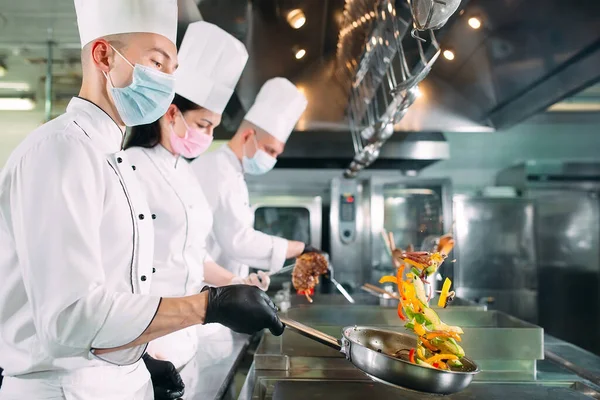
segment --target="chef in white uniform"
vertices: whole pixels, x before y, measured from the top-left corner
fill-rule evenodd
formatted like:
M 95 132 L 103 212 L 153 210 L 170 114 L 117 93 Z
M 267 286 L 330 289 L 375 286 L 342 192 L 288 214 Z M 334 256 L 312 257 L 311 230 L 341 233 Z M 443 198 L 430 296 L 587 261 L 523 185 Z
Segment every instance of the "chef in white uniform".
M 266 291 L 269 278 L 261 272 L 262 281 L 254 274 L 246 278 L 239 277 L 207 258 L 206 241 L 212 227 L 213 217 L 201 187 L 184 157 L 195 158 L 211 146 L 213 129 L 219 125 L 223 111 L 234 90 L 248 58 L 248 53 L 241 42 L 215 25 L 202 21 L 189 24 L 179 51 L 179 67 L 176 73 L 175 97 L 166 114 L 160 119 L 150 124 L 133 127 L 125 146 L 128 158 L 137 169 L 137 175 L 145 192 L 154 220 L 155 244 L 154 266 L 155 270 L 150 293 L 162 296 L 183 296 L 199 292 L 205 283 L 217 286 L 242 283 L 255 285 Z M 198 381 L 198 369 L 187 365 L 195 357 L 199 345 L 207 344 L 198 358 L 216 356 L 231 349 L 231 341 L 223 340 L 232 335 L 229 330 L 218 324 L 190 327 L 155 340 L 149 345 L 148 352 L 154 358 L 171 361 L 179 371 L 185 367 L 184 381 L 187 396 L 193 392 L 193 384 Z M 221 346 L 215 346 L 215 342 L 210 343 L 210 336 L 218 336 Z
M 215 261 L 237 275 L 242 276 L 248 275 L 248 265 L 276 273 L 283 265 L 284 261 L 315 249 L 303 243 L 265 234 L 253 228 L 254 217 L 249 204 L 248 190 L 244 174 L 260 175 L 269 171 L 274 167 L 277 158 L 283 151 L 287 140 L 307 105 L 307 100 L 292 83 L 283 78 L 273 78 L 263 85 L 256 99 L 233 138 L 225 145 L 217 151 L 200 156 L 191 163 L 193 169 L 201 184 L 213 212 L 213 230 L 209 240 L 209 253 Z
M 140 360 L 149 341 L 196 324 L 218 322 L 240 332 L 255 332 L 267 327 L 279 334 L 284 330 L 269 299 L 257 288 L 244 285 L 209 288 L 191 296 L 167 298 L 149 294 L 153 271 L 152 261 L 154 237 L 151 214 L 130 162 L 121 147 L 125 126 L 149 122 L 163 115 L 173 98 L 177 58 L 175 42 L 177 15 L 176 0 L 75 0 L 82 45 L 83 83 L 79 97 L 70 102 L 66 113 L 32 132 L 14 151 L 0 174 L 0 272 L 3 282 L 0 288 L 0 365 L 5 369 L 0 399 L 45 399 L 110 400 L 153 399 L 153 393 L 148 370 Z

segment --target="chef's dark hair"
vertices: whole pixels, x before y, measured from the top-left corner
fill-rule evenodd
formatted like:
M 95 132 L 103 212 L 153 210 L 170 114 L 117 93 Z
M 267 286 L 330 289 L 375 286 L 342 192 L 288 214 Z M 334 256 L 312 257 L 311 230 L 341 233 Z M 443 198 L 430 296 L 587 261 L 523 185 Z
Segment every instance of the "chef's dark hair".
M 127 137 L 124 148 L 137 147 L 152 148 L 160 143 L 161 133 L 159 120 L 149 124 L 132 127 L 131 131 Z M 177 94 L 176 93 L 172 103 L 183 113 L 194 110 L 201 109 L 201 107 L 189 100 Z

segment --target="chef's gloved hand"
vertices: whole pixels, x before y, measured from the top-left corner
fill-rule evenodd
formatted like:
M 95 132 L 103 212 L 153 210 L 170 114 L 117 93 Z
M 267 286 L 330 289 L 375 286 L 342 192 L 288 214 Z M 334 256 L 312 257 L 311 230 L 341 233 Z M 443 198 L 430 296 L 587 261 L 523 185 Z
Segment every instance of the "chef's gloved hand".
M 143 360 L 147 368 L 150 373 L 153 386 L 155 400 L 171 400 L 178 399 L 183 396 L 185 387 L 181 377 L 172 363 L 168 361 L 159 360 L 155 359 L 146 353 L 143 357 Z
M 277 309 L 269 297 L 262 291 L 256 287 L 247 285 L 230 285 L 232 286 L 212 287 L 205 286 L 201 292 L 208 291 L 208 301 L 205 320 L 205 324 L 212 323 L 219 323 L 239 333 L 253 334 L 267 328 L 276 336 L 281 335 L 284 330 L 284 326 L 277 315 Z
M 232 279 L 230 283 L 231 285 L 242 284 L 248 285 L 255 286 L 264 291 L 267 291 L 270 284 L 270 277 L 266 273 L 262 271 L 258 271 L 259 274 L 251 273 L 248 277 L 244 278 L 237 276 Z

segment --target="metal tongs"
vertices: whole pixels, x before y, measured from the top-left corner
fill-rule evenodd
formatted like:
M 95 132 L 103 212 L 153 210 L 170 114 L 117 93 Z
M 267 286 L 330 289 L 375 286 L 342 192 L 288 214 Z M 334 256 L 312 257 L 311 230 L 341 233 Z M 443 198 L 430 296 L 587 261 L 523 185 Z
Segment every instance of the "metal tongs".
M 346 290 L 339 282 L 335 280 L 333 274 L 334 274 L 332 265 L 331 264 L 328 258 L 328 271 L 329 279 L 331 282 L 336 288 L 351 304 L 355 304 L 355 301 L 352 297 Z

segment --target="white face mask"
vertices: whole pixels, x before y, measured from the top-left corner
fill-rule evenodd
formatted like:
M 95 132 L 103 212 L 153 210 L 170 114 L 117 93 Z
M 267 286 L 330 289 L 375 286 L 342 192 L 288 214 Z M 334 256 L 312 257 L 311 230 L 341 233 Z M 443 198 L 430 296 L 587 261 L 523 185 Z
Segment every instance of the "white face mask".
M 277 161 L 277 159 L 273 157 L 268 154 L 263 150 L 258 147 L 258 142 L 254 133 L 253 138 L 256 149 L 256 153 L 252 158 L 248 158 L 245 153 L 245 144 L 243 150 L 242 164 L 244 172 L 251 175 L 261 175 L 266 173 L 273 169 Z

